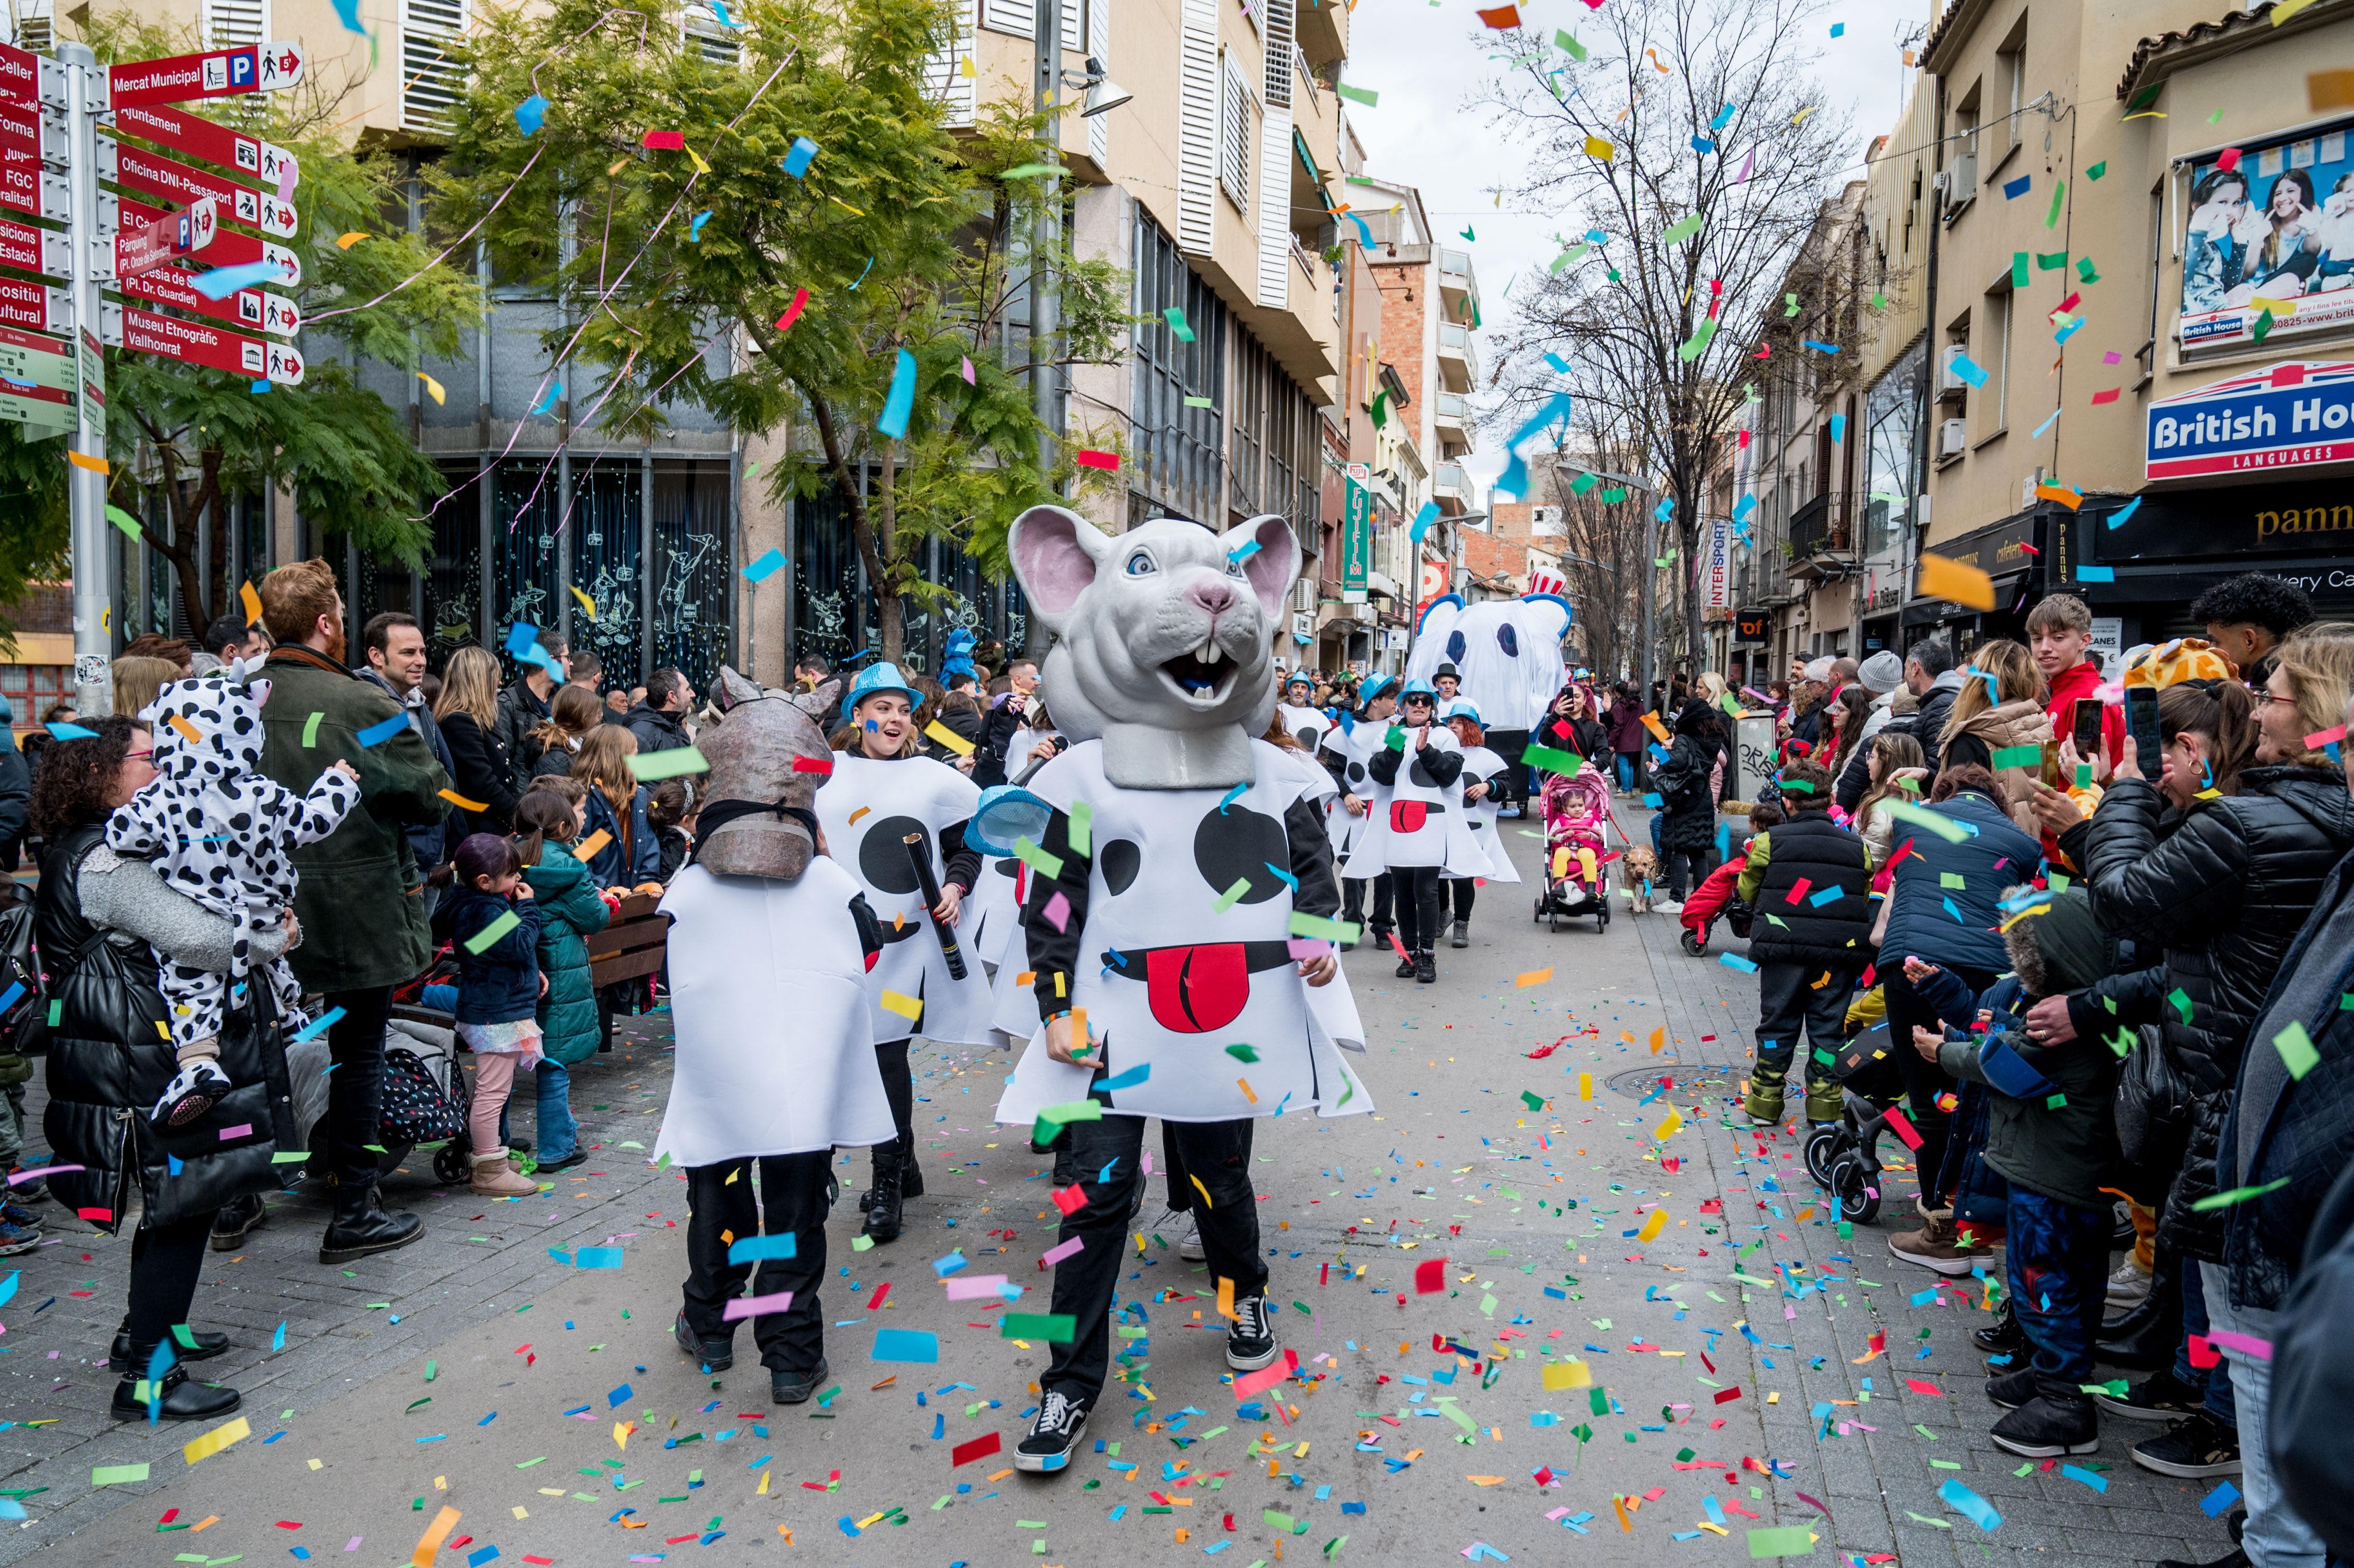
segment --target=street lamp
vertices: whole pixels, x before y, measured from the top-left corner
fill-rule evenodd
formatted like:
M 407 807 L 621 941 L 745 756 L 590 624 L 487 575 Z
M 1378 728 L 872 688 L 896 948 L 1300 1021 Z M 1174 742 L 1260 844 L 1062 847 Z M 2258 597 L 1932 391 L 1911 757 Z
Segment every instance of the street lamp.
M 1087 118 L 1104 113 L 1130 101 L 1133 94 L 1120 88 L 1108 78 L 1107 68 L 1097 57 L 1088 56 L 1086 60 L 1086 73 L 1064 73 L 1065 86 L 1085 90 L 1081 117 Z

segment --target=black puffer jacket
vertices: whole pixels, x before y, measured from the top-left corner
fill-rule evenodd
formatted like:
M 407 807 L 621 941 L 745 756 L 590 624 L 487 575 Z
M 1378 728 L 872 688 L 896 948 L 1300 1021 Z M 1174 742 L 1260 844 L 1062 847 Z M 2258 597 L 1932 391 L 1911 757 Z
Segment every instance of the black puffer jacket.
M 165 1138 L 156 1133 L 147 1116 L 177 1070 L 151 950 L 145 942 L 95 927 L 80 913 L 79 880 L 86 857 L 105 842 L 103 822 L 77 827 L 50 843 L 38 892 L 37 933 L 57 1022 L 48 1028 L 44 1130 L 58 1161 L 86 1168 L 49 1177 L 50 1188 L 67 1208 L 111 1234 L 120 1228 L 134 1174 L 143 1194 L 143 1224 L 158 1225 L 212 1213 L 233 1198 L 277 1187 L 272 1162 L 281 1119 L 292 1131 L 292 1102 L 270 987 L 256 980 L 245 988 L 251 1007 L 231 1012 L 221 1034 L 220 1065 L 235 1087 L 202 1118 Z
M 2161 1217 L 2161 1231 L 2192 1256 L 2221 1263 L 2226 1215 L 2192 1213 L 2191 1204 L 2214 1192 L 2214 1160 L 2245 1041 L 2285 954 L 2313 909 L 2330 870 L 2354 844 L 2354 806 L 2340 771 L 2327 768 L 2266 765 L 2242 773 L 2238 795 L 2194 804 L 2168 836 L 2159 836 L 2163 799 L 2147 780 L 2122 780 L 2112 786 L 2091 821 L 2071 829 L 2061 843 L 2073 861 L 2085 867 L 2095 915 L 2109 932 L 2164 949 L 2168 993 L 2187 1000 L 2168 1007 L 2161 1039 L 2170 1065 L 2193 1091 L 2191 1146 Z
M 1715 732 L 1715 715 L 1698 700 L 1688 703 L 1677 716 L 1675 737 L 1668 762 L 1654 774 L 1654 784 L 1664 803 L 1659 840 L 1663 850 L 1698 854 L 1710 851 L 1714 844 L 1717 812 L 1712 774 L 1724 749 Z
M 1866 967 L 1874 956 L 1868 943 L 1879 906 L 1872 899 L 1868 853 L 1860 836 L 1831 822 L 1825 805 L 1800 808 L 1789 820 L 1758 835 L 1749 850 L 1754 862 L 1761 842 L 1767 860 L 1757 894 L 1749 954 L 1754 960 L 1803 964 L 1850 971 Z M 1833 888 L 1842 895 L 1819 903 Z

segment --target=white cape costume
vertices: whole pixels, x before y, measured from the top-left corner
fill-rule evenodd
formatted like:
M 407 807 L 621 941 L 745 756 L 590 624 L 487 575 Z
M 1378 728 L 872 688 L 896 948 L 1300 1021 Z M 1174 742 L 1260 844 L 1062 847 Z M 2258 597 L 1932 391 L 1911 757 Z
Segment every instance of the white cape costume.
M 673 879 L 659 906 L 672 919 L 668 961 L 676 1051 L 673 1083 L 654 1152 L 683 1167 L 890 1141 L 896 1131 L 873 1046 L 862 946 L 848 906 L 862 889 L 846 870 L 821 856 L 795 881 L 716 875 L 701 864 L 688 864 Z
M 940 831 L 970 819 L 981 791 L 960 769 L 921 757 L 884 761 L 837 751 L 832 774 L 816 794 L 816 806 L 830 855 L 858 880 L 880 926 L 885 947 L 866 978 L 875 1042 L 887 1043 L 919 1033 L 938 1043 L 984 1044 L 990 1000 L 981 954 L 965 941 L 975 922 L 966 914 L 956 929 L 968 973 L 961 981 L 950 976 L 903 839 L 907 833 L 923 832 L 936 881 L 946 881 L 938 843 Z
M 1370 1094 L 1335 1045 L 1363 1049 L 1363 1027 L 1340 980 L 1313 991 L 1299 977 L 1289 948 L 1292 899 L 1284 814 L 1308 790 L 1299 765 L 1267 742 L 1253 742 L 1255 782 L 1235 791 L 1120 789 L 1104 777 L 1100 742 L 1088 741 L 1058 758 L 1032 780 L 1032 789 L 1061 811 L 1082 800 L 1092 806 L 1092 870 L 1070 1005 L 1086 1011 L 1090 1034 L 1100 1043 L 1112 1112 L 1193 1123 L 1300 1113 L 1354 1114 L 1373 1109 Z M 1097 1069 L 1048 1059 L 1034 993 L 1026 997 L 1028 1043 L 996 1112 L 999 1122 L 1030 1124 L 1042 1108 L 1087 1097 Z M 1247 888 L 1223 910 L 1219 902 L 1240 881 Z
M 1370 818 L 1370 804 L 1378 790 L 1367 770 L 1372 749 L 1379 746 L 1387 725 L 1362 720 L 1346 732 L 1337 724 L 1322 737 L 1321 752 L 1341 758 L 1344 790 L 1368 804 L 1368 815 L 1351 815 L 1338 794 L 1326 807 L 1327 830 L 1338 875 L 1352 876 L 1357 874 L 1341 868 L 1363 838 Z
M 1487 863 L 1482 873 L 1449 872 L 1449 876 L 1480 875 L 1493 883 L 1518 884 L 1522 879 L 1500 836 L 1497 822 L 1501 802 L 1492 785 L 1511 768 L 1501 757 L 1483 746 L 1464 748 L 1465 765 L 1458 788 L 1467 789 L 1475 782 L 1488 782 L 1492 786 L 1488 795 L 1465 806 L 1465 821 Z
M 1343 874 L 1353 879 L 1371 878 L 1391 869 L 1437 866 L 1448 876 L 1486 875 L 1489 863 L 1462 807 L 1460 782 L 1442 787 L 1431 779 L 1416 756 L 1415 732 L 1398 726 L 1359 726 L 1359 734 L 1373 729 L 1365 748 L 1367 758 L 1379 754 L 1393 729 L 1403 738 L 1403 758 L 1393 785 L 1384 786 L 1366 780 L 1373 793 L 1364 828 L 1346 863 Z M 1462 749 L 1447 729 L 1435 724 L 1428 728 L 1427 750 L 1458 753 Z

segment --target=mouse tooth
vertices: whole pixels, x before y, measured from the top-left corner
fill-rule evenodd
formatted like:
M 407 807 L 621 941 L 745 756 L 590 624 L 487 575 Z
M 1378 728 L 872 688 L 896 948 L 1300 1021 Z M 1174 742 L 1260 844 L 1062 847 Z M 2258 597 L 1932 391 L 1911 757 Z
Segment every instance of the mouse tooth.
M 1214 641 L 1207 641 L 1196 651 L 1195 657 L 1204 663 L 1214 663 L 1220 656 L 1220 651 Z

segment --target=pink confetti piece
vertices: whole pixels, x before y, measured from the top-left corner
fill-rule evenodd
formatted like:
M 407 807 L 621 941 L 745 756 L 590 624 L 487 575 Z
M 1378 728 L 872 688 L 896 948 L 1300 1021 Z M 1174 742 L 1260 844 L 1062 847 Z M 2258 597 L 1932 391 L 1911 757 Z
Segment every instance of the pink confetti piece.
M 253 1129 L 250 1122 L 220 1129 L 218 1136 L 220 1141 L 228 1141 L 251 1135 Z
M 1003 1274 L 980 1277 L 952 1277 L 946 1281 L 948 1299 L 958 1300 L 994 1298 L 1001 1296 L 1007 1282 Z
M 74 1164 L 58 1164 L 14 1172 L 7 1177 L 7 1185 L 12 1187 L 53 1174 L 81 1171 L 85 1170 L 84 1166 Z
M 364 1538 L 360 1536 L 354 1536 L 349 1540 L 344 1551 L 347 1553 L 356 1551 Z
M 1042 915 L 1059 932 L 1066 931 L 1071 908 L 1066 894 L 1058 890 L 1055 892 L 1042 910 Z
M 1307 961 L 1320 959 L 1333 949 L 1331 943 L 1318 939 L 1293 938 L 1287 940 L 1288 954 L 1293 960 Z
M 793 1299 L 793 1291 L 784 1291 L 769 1295 L 742 1298 L 727 1302 L 723 1310 L 723 1321 L 734 1321 L 760 1315 L 781 1314 L 788 1310 Z
M 1041 1255 L 1040 1262 L 1041 1268 L 1054 1266 L 1083 1250 L 1085 1238 L 1074 1237 L 1059 1244 Z
M 2229 1330 L 2211 1330 L 2207 1337 L 2211 1345 L 2226 1351 L 2234 1351 L 2258 1361 L 2270 1361 L 2273 1357 L 2273 1345 L 2271 1341 Z

